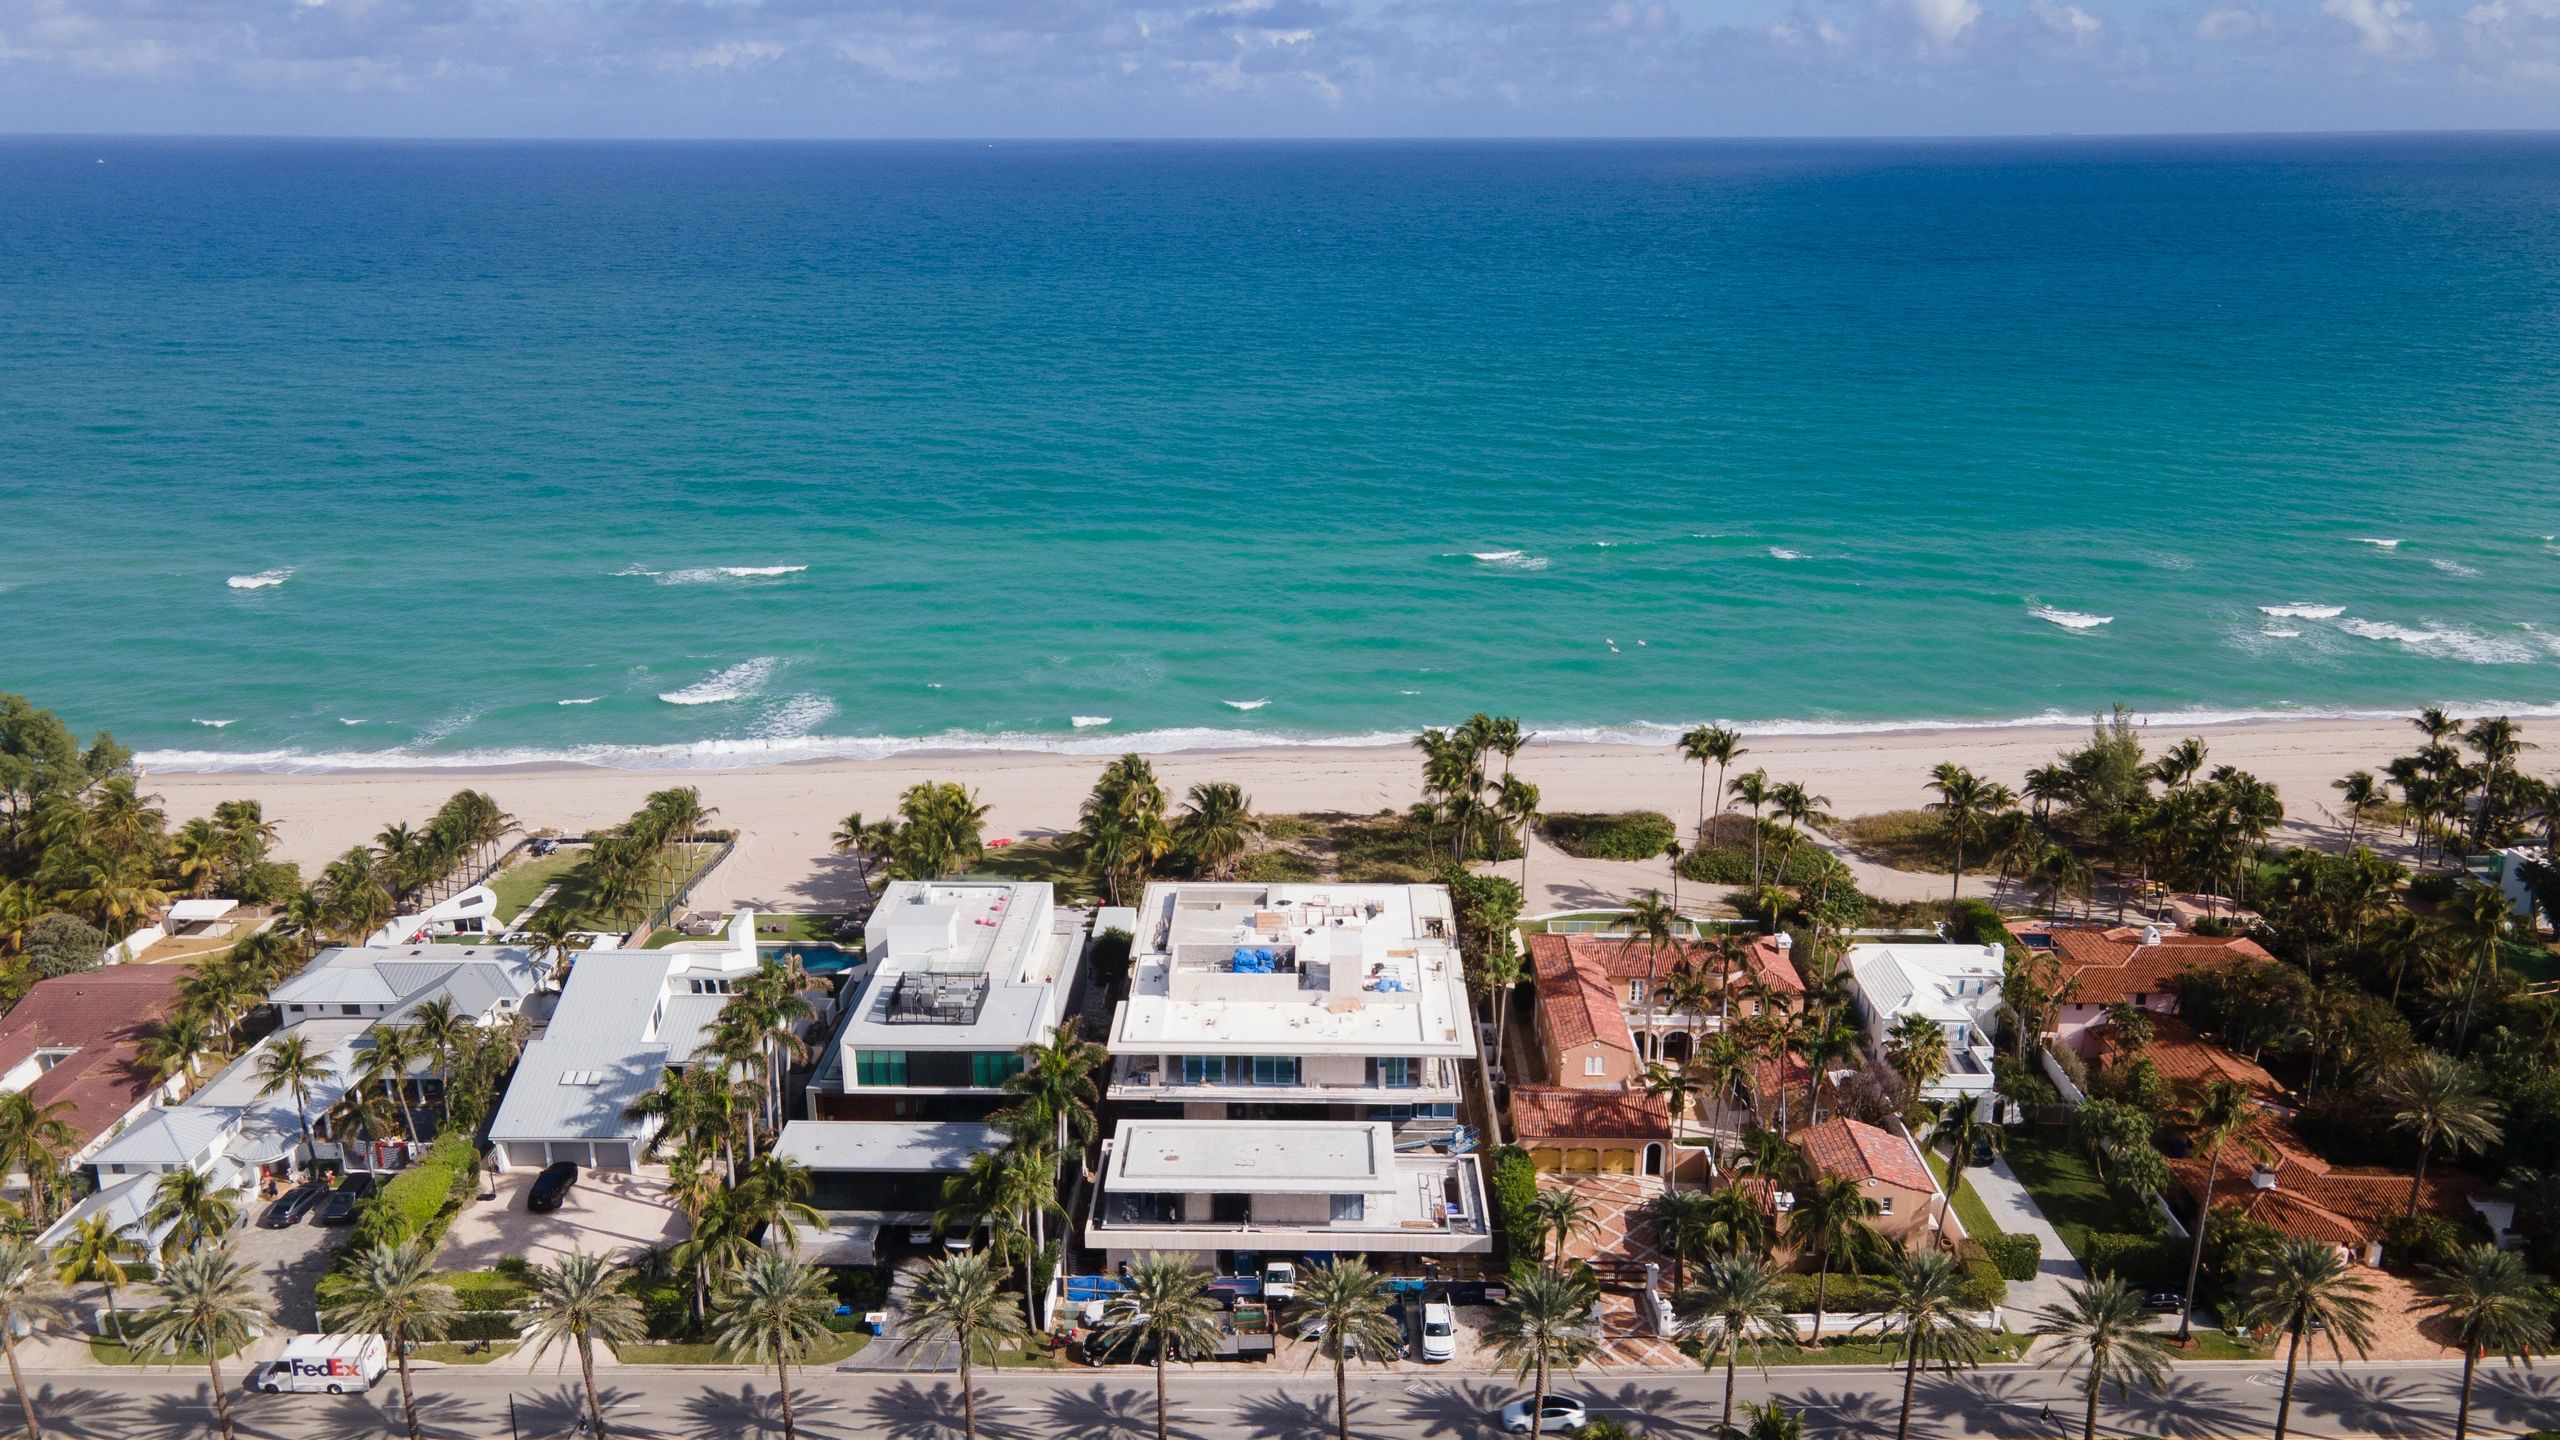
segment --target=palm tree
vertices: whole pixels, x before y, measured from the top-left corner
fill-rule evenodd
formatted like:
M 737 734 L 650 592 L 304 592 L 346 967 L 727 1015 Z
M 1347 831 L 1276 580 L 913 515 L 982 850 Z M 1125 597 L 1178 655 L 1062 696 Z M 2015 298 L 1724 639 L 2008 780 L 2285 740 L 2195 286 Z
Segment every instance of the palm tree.
M 1013 1134 L 1052 1136 L 1052 1151 L 1062 1166 L 1067 1155 L 1083 1156 L 1094 1139 L 1101 1096 L 1096 1078 L 1111 1062 L 1106 1048 L 1083 1038 L 1079 1025 L 1071 1019 L 1056 1026 L 1047 1039 L 1022 1048 L 1023 1068 L 1003 1080 L 1004 1091 L 1020 1098 L 996 1119 Z
M 1589 1358 L 1597 1348 L 1589 1325 L 1597 1288 L 1583 1276 L 1570 1277 L 1519 1265 L 1512 1276 L 1508 1296 L 1485 1331 L 1485 1339 L 1497 1357 L 1513 1366 L 1518 1379 L 1535 1379 L 1530 1416 L 1542 1416 L 1554 1368 L 1573 1369 Z
M 290 1089 L 293 1096 L 301 1135 L 304 1167 L 308 1167 L 313 1159 L 309 1105 L 309 1089 L 329 1079 L 333 1073 L 323 1057 L 311 1054 L 306 1035 L 297 1027 L 273 1038 L 261 1052 L 252 1071 L 262 1084 L 257 1096 L 262 1099 Z
M 2183 1290 L 2178 1344 L 2184 1345 L 2192 1338 L 2193 1300 L 2211 1212 L 2211 1198 L 2218 1183 L 2219 1161 L 2224 1145 L 2250 1131 L 2257 1110 L 2251 1093 L 2233 1081 L 2219 1080 L 2207 1084 L 2186 1116 L 2193 1143 L 2202 1146 L 2207 1160 L 2207 1177 L 2193 1225 L 2190 1261 Z
M 1519 830 L 1521 852 L 1521 884 L 1523 895 L 1527 892 L 1531 841 L 1534 823 L 1541 812 L 1541 794 L 1536 785 L 1520 777 L 1505 774 L 1500 782 L 1495 799 L 1495 811 L 1506 824 Z M 1675 864 L 1674 880 L 1676 893 L 1677 873 Z
M 96 1281 L 104 1288 L 111 1327 L 120 1335 L 122 1326 L 116 1303 L 116 1290 L 130 1281 L 122 1261 L 140 1258 L 146 1253 L 141 1245 L 116 1227 L 108 1216 L 100 1213 L 79 1221 L 52 1254 L 56 1279 L 67 1286 Z
M 261 1293 L 261 1280 L 254 1267 L 238 1259 L 231 1244 L 193 1247 L 168 1261 L 155 1284 L 162 1303 L 144 1314 L 142 1329 L 129 1345 L 135 1354 L 198 1351 L 207 1366 L 219 1431 L 224 1440 L 236 1440 L 221 1363 L 223 1354 L 246 1344 L 256 1332 L 272 1322 L 270 1303 Z
M 1898 1018 L 1888 1032 L 1885 1050 L 1887 1059 L 1914 1091 L 1939 1082 L 1949 1066 L 1950 1050 L 1947 1033 L 1940 1023 L 1926 1015 L 1914 1012 Z
M 1124 1289 L 1107 1303 L 1104 1331 L 1107 1345 L 1135 1344 L 1142 1350 L 1152 1341 L 1156 1387 L 1156 1440 L 1168 1440 L 1166 1366 L 1172 1358 L 1191 1358 L 1211 1352 L 1218 1344 L 1213 1319 L 1219 1304 L 1207 1291 L 1212 1276 L 1183 1255 L 1149 1254 L 1139 1259 L 1124 1276 Z
M 1761 886 L 1762 850 L 1761 811 L 1773 796 L 1765 770 L 1755 769 L 1732 779 L 1730 787 L 1731 799 L 1728 805 L 1749 805 L 1752 817 L 1752 870 L 1751 889 L 1757 891 Z
M 905 1315 L 906 1334 L 900 1348 L 910 1350 L 923 1343 L 949 1340 L 958 1348 L 965 1440 L 975 1438 L 973 1356 L 983 1344 L 992 1355 L 1000 1343 L 1018 1339 L 1025 1333 L 1021 1319 L 1003 1289 L 1000 1276 L 985 1254 L 964 1253 L 940 1257 L 927 1264 L 910 1298 Z
M 2005 806 L 2008 795 L 2005 787 L 1987 783 L 1969 769 L 1952 763 L 1937 765 L 1927 786 L 1940 797 L 1923 807 L 1938 815 L 1952 848 L 1951 879 L 1951 899 L 1960 897 L 1966 844 L 1982 839 L 1986 817 Z
M 1803 1440 L 1802 1411 L 1791 1410 L 1781 1401 L 1774 1398 L 1765 1402 L 1747 1403 L 1742 1407 L 1751 1424 L 1741 1435 L 1741 1440 Z
M 1716 1229 L 1718 1218 L 1707 1192 L 1668 1190 L 1648 1203 L 1645 1213 L 1654 1246 L 1671 1262 L 1672 1291 L 1675 1295 L 1687 1289 L 1688 1264 L 1693 1260 L 1706 1258 L 1720 1238 Z
M 1683 757 L 1701 764 L 1699 813 L 1696 840 L 1702 847 L 1709 842 L 1708 819 L 1723 808 L 1724 772 L 1731 762 L 1749 752 L 1740 744 L 1742 737 L 1736 732 L 1723 726 L 1709 725 L 1694 728 L 1684 733 L 1678 742 Z M 1709 763 L 1716 767 L 1716 806 L 1711 810 L 1707 803 L 1707 770 Z
M 2291 1239 L 2283 1243 L 2265 1262 L 2245 1274 L 2238 1288 L 2237 1320 L 2247 1329 L 2283 1330 L 2289 1339 L 2278 1417 L 2272 1440 L 2283 1440 L 2288 1430 L 2300 1348 L 2306 1331 L 2326 1334 L 2335 1357 L 2343 1360 L 2342 1341 L 2363 1356 L 2371 1346 L 2372 1284 L 2350 1273 L 2346 1259 L 2336 1246 L 2309 1239 Z
M 1631 948 L 1641 939 L 1648 951 L 1648 967 L 1644 994 L 1645 1058 L 1659 1058 L 1658 1016 L 1661 1010 L 1657 988 L 1660 958 L 1663 947 L 1678 944 L 1678 917 L 1673 909 L 1663 901 L 1659 891 L 1648 891 L 1630 903 L 1627 922 L 1629 931 L 1624 948 Z
M 2434 1050 L 2423 1051 L 2382 1083 L 2382 1093 L 2390 1108 L 2388 1122 L 2391 1128 L 2414 1138 L 2421 1147 L 2407 1201 L 2407 1215 L 2416 1215 L 2429 1156 L 2440 1143 L 2457 1155 L 2467 1148 L 2485 1150 L 2500 1138 L 2502 1106 L 2481 1091 L 2479 1079 L 2469 1066 Z
M 2166 1380 L 2172 1348 L 2152 1327 L 2141 1294 L 2116 1277 L 2104 1277 L 2083 1285 L 2066 1286 L 2067 1301 L 2040 1310 L 2035 1334 L 2062 1339 L 2075 1349 L 2074 1366 L 2086 1368 L 2084 1440 L 2094 1440 L 2102 1387 L 2112 1382 L 2121 1401 L 2134 1383 L 2157 1388 Z
M 148 1227 L 172 1226 L 161 1243 L 161 1259 L 222 1241 L 239 1220 L 240 1209 L 239 1192 L 226 1186 L 217 1187 L 205 1175 L 188 1167 L 164 1172 L 155 1183 L 152 1201 L 144 1217 Z
M 1988 1335 L 1961 1307 L 1965 1269 L 1952 1252 L 1932 1249 L 1907 1253 L 1884 1275 L 1883 1309 L 1874 1319 L 1883 1335 L 1899 1338 L 1904 1370 L 1900 1416 L 1895 1440 L 1907 1440 L 1918 1370 L 1925 1362 L 1947 1373 L 1977 1364 Z
M 433 1243 L 413 1238 L 393 1246 L 376 1245 L 359 1255 L 346 1298 L 324 1308 L 326 1324 L 333 1330 L 376 1334 L 382 1336 L 397 1368 L 409 1440 L 421 1439 L 408 1353 L 409 1342 L 438 1340 L 448 1332 L 458 1308 L 454 1291 L 435 1276 Z
M 1847 1261 L 1852 1275 L 1881 1249 L 1882 1239 L 1869 1223 L 1869 1218 L 1881 1214 L 1881 1203 L 1866 1195 L 1857 1181 L 1841 1175 L 1814 1178 L 1796 1190 L 1796 1202 L 1785 1223 L 1785 1240 L 1798 1251 L 1811 1251 L 1817 1264 L 1817 1283 L 1810 1343 L 1819 1343 L 1827 1297 L 1827 1280 L 1835 1261 Z
M 1252 812 L 1250 800 L 1238 785 L 1228 782 L 1208 782 L 1194 785 L 1187 792 L 1185 813 L 1175 822 L 1172 833 L 1176 850 L 1189 858 L 1203 875 L 1222 879 L 1230 876 L 1262 824 Z
M 1402 1329 L 1391 1315 L 1385 1281 L 1356 1256 L 1312 1267 L 1300 1277 L 1291 1314 L 1302 1336 L 1316 1339 L 1321 1354 L 1331 1360 L 1336 1382 L 1337 1440 L 1350 1440 L 1347 1404 L 1347 1362 L 1353 1358 L 1376 1361 L 1393 1358 L 1402 1351 Z
M 1772 1340 L 1797 1344 L 1797 1334 L 1779 1272 L 1762 1256 L 1746 1254 L 1713 1258 L 1706 1263 L 1697 1286 L 1680 1294 L 1679 1315 L 1682 1330 L 1698 1339 L 1709 1367 L 1720 1354 L 1725 1361 L 1726 1376 L 1722 1429 L 1730 1431 L 1734 1414 L 1736 1370 L 1740 1348 L 1749 1343 L 1759 1350 Z
M 2332 783 L 2332 788 L 2338 790 L 2347 809 L 2349 821 L 2347 843 L 2348 849 L 2353 850 L 2365 814 L 2382 803 L 2385 798 L 2384 790 L 2371 771 L 2359 769 Z
M 52 1216 L 49 1178 L 58 1168 L 61 1157 L 71 1149 L 76 1135 L 66 1118 L 74 1108 L 69 1100 L 40 1105 L 28 1090 L 0 1094 L 0 1174 L 12 1169 L 21 1170 L 28 1179 L 30 1210 L 40 1226 Z
M 537 1362 L 556 1346 L 574 1350 L 579 1361 L 592 1429 L 598 1440 L 604 1440 L 607 1432 L 594 1375 L 593 1346 L 597 1339 L 616 1346 L 637 1342 L 647 1335 L 642 1303 L 622 1288 L 622 1268 L 601 1255 L 579 1251 L 538 1270 L 525 1335 L 532 1348 L 528 1360 Z
M 1569 1242 L 1596 1227 L 1597 1219 L 1588 1200 L 1571 1185 L 1541 1189 L 1533 1203 L 1531 1212 L 1538 1225 L 1540 1236 L 1552 1241 L 1552 1250 L 1548 1252 L 1548 1269 L 1552 1274 L 1562 1265 Z
M 2006 1129 L 1995 1122 L 1982 1118 L 1980 1105 L 1975 1097 L 1960 1096 L 1944 1104 L 1933 1142 L 1942 1135 L 1948 1143 L 1947 1186 L 1940 1217 L 1940 1234 L 1946 1234 L 1946 1216 L 1962 1186 L 1965 1171 L 1975 1150 L 1987 1148 L 1995 1157 L 2005 1150 Z
M 2467 1440 L 2476 1367 L 2485 1354 L 2496 1352 L 2511 1364 L 2521 1361 L 2529 1367 L 2533 1353 L 2549 1348 L 2553 1337 L 2552 1305 L 2517 1251 L 2502 1251 L 2486 1243 L 2466 1247 L 2449 1263 L 2439 1268 L 2429 1310 L 2451 1321 L 2463 1348 L 2464 1366 L 2454 1440 Z
M 48 1301 L 55 1281 L 46 1268 L 44 1251 L 29 1237 L 13 1237 L 0 1241 L 0 1354 L 5 1354 L 13 1389 L 26 1424 L 27 1440 L 42 1440 L 42 1423 L 23 1378 L 15 1348 L 19 1324 Z
M 410 1011 L 406 1029 L 420 1051 L 419 1058 L 431 1058 L 437 1074 L 439 1094 L 449 1089 L 451 1061 L 464 1036 L 474 1025 L 449 996 L 440 994 L 420 1004 Z
M 725 1353 L 775 1370 L 782 1411 L 784 1440 L 796 1440 L 796 1425 L 788 1367 L 825 1342 L 836 1301 L 824 1272 L 772 1252 L 764 1252 L 730 1276 L 729 1285 L 715 1314 L 715 1341 Z

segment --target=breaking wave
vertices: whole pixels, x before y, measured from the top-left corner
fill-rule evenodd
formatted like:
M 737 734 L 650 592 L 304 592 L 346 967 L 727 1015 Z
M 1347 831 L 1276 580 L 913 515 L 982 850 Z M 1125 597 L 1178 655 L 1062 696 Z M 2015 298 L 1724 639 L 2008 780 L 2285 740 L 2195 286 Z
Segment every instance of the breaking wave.
M 2028 612 L 2035 617 L 2069 630 L 2084 631 L 2111 624 L 2114 617 L 2097 615 L 2060 609 L 2040 604 Z
M 251 591 L 280 586 L 290 579 L 294 572 L 292 567 L 284 567 L 243 575 L 230 576 L 226 582 L 227 587 L 236 590 Z
M 2344 613 L 2344 606 L 2303 603 L 2290 603 L 2279 605 L 2257 607 L 2260 613 L 2273 618 L 2286 619 L 2332 619 Z
M 2533 647 L 2517 640 L 2486 636 L 2456 627 L 2429 624 L 2419 628 L 2351 617 L 2340 624 L 2339 629 L 2361 638 L 2396 643 L 2423 655 L 2481 665 L 2505 665 L 2529 663 L 2538 658 Z
M 694 706 L 723 703 L 750 697 L 759 693 L 779 664 L 773 657 L 759 657 L 729 667 L 713 675 L 676 690 L 659 694 L 659 700 L 673 705 Z

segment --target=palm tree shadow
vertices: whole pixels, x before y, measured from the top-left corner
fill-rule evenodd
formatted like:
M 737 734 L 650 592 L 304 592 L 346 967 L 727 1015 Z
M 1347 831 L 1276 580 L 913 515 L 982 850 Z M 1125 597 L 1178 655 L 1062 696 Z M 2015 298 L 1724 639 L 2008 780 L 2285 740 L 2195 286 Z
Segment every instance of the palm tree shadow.
M 1407 1423 L 1420 1425 L 1427 1436 L 1450 1436 L 1471 1440 L 1500 1434 L 1496 1417 L 1500 1407 L 1527 1392 L 1496 1383 L 1473 1384 L 1419 1379 L 1409 1386 L 1404 1417 Z
M 2206 1437 L 2241 1437 L 2266 1433 L 2271 1427 L 2271 1419 L 2261 1419 L 2241 1409 L 2224 1396 L 2208 1390 L 2199 1377 L 2174 1375 L 2167 1384 L 2157 1387 L 2139 1387 L 2119 1401 L 2111 1389 L 2102 1404 L 2102 1416 L 2113 1416 L 2115 1423 L 2134 1432 Z
M 784 1431 L 780 1389 L 760 1390 L 752 1379 L 733 1392 L 709 1387 L 683 1403 L 682 1410 L 687 1422 L 682 1433 L 692 1436 L 753 1437 L 780 1436 Z M 837 1417 L 843 1405 L 795 1386 L 793 1392 L 793 1414 L 796 1428 L 804 1435 L 818 1433 L 817 1427 Z
M 52 1384 L 39 1385 L 35 1398 L 37 1410 L 47 1431 L 75 1437 L 124 1437 L 135 1432 L 134 1401 L 129 1398 L 84 1387 L 57 1390 Z M 20 1410 L 13 1397 L 0 1405 L 0 1412 L 19 1419 Z
M 2297 1410 L 2336 1416 L 2345 1430 L 2363 1433 L 2428 1434 L 2440 1428 L 2449 1432 L 2453 1413 L 2437 1383 L 2421 1384 L 2391 1373 L 2324 1371 L 2299 1381 L 2295 1393 Z
M 1622 1419 L 1648 1436 L 1712 1435 L 1721 1419 L 1721 1388 L 1716 1389 L 1714 1399 L 1685 1395 L 1666 1387 L 1645 1388 L 1630 1379 L 1613 1392 L 1605 1393 L 1596 1388 L 1580 1391 L 1558 1388 L 1582 1400 L 1595 1416 Z
M 1827 1393 L 1817 1387 L 1777 1397 L 1803 1411 L 1806 1434 L 1868 1437 L 1892 1432 L 1899 1417 L 1899 1398 L 1844 1389 Z
M 388 1385 L 364 1398 L 333 1402 L 323 1419 L 325 1434 L 349 1440 L 369 1440 L 406 1434 L 404 1411 L 395 1385 Z M 478 1402 L 432 1392 L 419 1395 L 418 1414 L 422 1434 L 433 1440 L 473 1440 L 504 1431 L 503 1421 L 485 1413 Z M 312 1415 L 316 1408 L 300 1402 L 302 1398 L 253 1396 L 245 1402 L 235 1401 L 234 1414 L 243 1418 L 242 1433 L 259 1433 L 249 1419 L 281 1424 L 289 1418 L 300 1420 Z
M 865 1408 L 868 1413 L 862 1435 L 876 1434 L 887 1440 L 941 1440 L 962 1435 L 962 1405 L 955 1381 L 937 1380 L 929 1391 L 912 1380 L 905 1380 L 873 1395 Z M 996 1401 L 981 1388 L 978 1393 L 978 1434 L 988 1440 L 1033 1440 L 1047 1431 L 1028 1428 L 996 1411 Z
M 1250 1435 L 1278 1440 L 1295 1440 L 1338 1433 L 1331 1395 L 1300 1397 L 1281 1391 L 1264 1396 L 1247 1398 L 1239 1407 L 1239 1422 Z M 1355 1428 L 1363 1411 L 1373 1408 L 1370 1401 L 1354 1398 L 1346 1410 Z
M 579 1421 L 588 1409 L 584 1387 L 573 1381 L 541 1390 L 518 1393 L 513 1402 L 512 1423 L 523 1440 L 566 1440 L 578 1434 Z M 617 1414 L 618 1410 L 645 1398 L 636 1392 L 603 1385 L 598 1395 L 610 1435 L 641 1440 L 660 1433 Z
M 118 1434 L 146 1437 L 150 1440 L 192 1440 L 215 1429 L 215 1412 L 209 1383 L 198 1382 L 189 1391 L 152 1396 L 144 1405 L 144 1413 Z
M 1975 1372 L 1958 1375 L 1935 1375 L 1922 1380 L 1915 1389 L 1914 1409 L 1959 1422 L 1962 1433 L 1998 1436 L 2033 1436 L 2055 1434 L 2064 1421 L 2053 1401 L 2043 1396 L 2028 1394 L 2034 1383 L 2029 1376 L 2013 1372 L 1992 1374 Z
M 2494 1370 L 2483 1366 L 2476 1379 L 2473 1404 L 2475 1428 L 2481 1415 L 2486 1414 L 2503 1423 L 2519 1425 L 2544 1423 L 2560 1413 L 2560 1375 L 2547 1370 L 2535 1374 L 2504 1366 Z
M 1152 1388 L 1129 1387 L 1113 1393 L 1102 1380 L 1096 1380 L 1086 1392 L 1055 1391 L 1046 1402 L 1053 1434 L 1073 1440 L 1141 1440 L 1154 1434 L 1155 1414 Z M 1195 1440 L 1209 1440 L 1203 1433 L 1172 1422 L 1167 1433 Z

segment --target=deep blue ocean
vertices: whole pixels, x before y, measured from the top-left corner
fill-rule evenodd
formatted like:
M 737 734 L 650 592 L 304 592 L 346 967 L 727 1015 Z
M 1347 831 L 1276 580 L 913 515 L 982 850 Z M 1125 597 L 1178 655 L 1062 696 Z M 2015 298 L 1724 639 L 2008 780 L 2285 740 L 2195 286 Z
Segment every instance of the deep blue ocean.
M 2443 137 L 1954 143 L 613 145 L 0 140 L 0 683 L 180 766 L 468 763 L 543 758 L 713 765 L 930 746 L 1151 747 L 1400 736 L 1488 708 L 1550 736 L 1645 737 L 1707 717 L 1803 729 L 2084 714 L 2118 700 L 2151 714 L 2390 710 L 2433 700 L 2551 708 L 2560 682 L 2560 137 Z

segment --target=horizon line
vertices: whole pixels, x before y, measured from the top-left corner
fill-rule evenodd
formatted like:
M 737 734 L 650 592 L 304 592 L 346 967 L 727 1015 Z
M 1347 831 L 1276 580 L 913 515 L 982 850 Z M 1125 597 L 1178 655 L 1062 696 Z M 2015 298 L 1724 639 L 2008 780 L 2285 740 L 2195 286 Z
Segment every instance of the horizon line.
M 2058 130 L 1907 133 L 1520 134 L 1214 135 L 1166 136 L 1111 134 L 1028 136 L 996 134 L 909 135 L 644 135 L 369 133 L 352 132 L 0 130 L 0 144 L 34 141 L 249 141 L 294 143 L 652 145 L 864 145 L 897 146 L 1000 145 L 1050 149 L 1078 145 L 1195 146 L 1846 144 L 2062 143 L 2085 141 L 2173 141 L 2560 137 L 2560 126 L 2540 127 L 2429 127 L 2370 129 L 2146 130 Z

